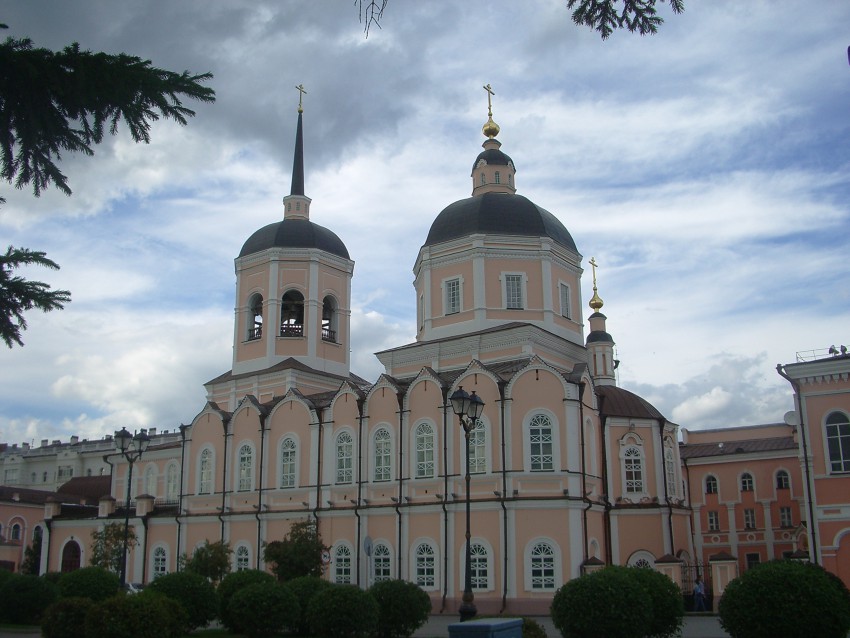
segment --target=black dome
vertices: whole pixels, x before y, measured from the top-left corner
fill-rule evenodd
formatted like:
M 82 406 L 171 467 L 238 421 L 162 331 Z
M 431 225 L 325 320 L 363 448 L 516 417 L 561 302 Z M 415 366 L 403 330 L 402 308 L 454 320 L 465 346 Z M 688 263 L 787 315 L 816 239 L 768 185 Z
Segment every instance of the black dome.
M 509 164 L 513 165 L 511 158 L 500 150 L 494 148 L 490 148 L 481 152 L 476 158 L 472 168 L 472 173 L 474 173 L 479 163 L 482 159 L 489 165 L 503 165 L 507 166 Z
M 440 213 L 432 224 L 425 245 L 428 246 L 472 234 L 481 233 L 513 235 L 539 237 L 548 237 L 560 245 L 573 251 L 578 252 L 573 239 L 565 227 L 554 215 L 520 195 L 496 193 L 491 192 L 458 201 L 448 206 Z
M 273 247 L 314 248 L 345 258 L 350 259 L 346 246 L 335 233 L 324 227 L 305 219 L 293 218 L 270 224 L 254 232 L 244 244 L 240 252 L 239 257 L 259 252 Z

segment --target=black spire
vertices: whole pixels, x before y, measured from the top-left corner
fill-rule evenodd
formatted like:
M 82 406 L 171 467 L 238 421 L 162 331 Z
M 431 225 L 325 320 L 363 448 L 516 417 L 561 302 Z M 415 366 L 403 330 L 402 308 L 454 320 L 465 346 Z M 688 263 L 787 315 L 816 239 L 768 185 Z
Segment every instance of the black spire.
M 293 166 L 291 189 L 291 195 L 299 195 L 304 196 L 304 173 L 303 150 L 302 111 L 299 107 L 296 137 Z

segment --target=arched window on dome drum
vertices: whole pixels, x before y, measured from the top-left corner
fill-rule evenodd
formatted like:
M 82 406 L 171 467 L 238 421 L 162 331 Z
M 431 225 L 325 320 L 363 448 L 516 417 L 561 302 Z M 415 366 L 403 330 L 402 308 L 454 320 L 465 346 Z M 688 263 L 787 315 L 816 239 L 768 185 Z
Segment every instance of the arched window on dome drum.
M 322 316 L 322 340 L 330 342 L 337 343 L 337 316 L 338 316 L 336 300 L 331 296 L 326 296 L 323 301 Z
M 261 294 L 256 294 L 251 297 L 249 305 L 250 319 L 248 330 L 247 340 L 256 340 L 262 338 L 263 308 L 263 298 Z
M 285 337 L 302 337 L 304 333 L 304 298 L 302 294 L 295 290 L 290 290 L 284 294 L 282 300 L 281 317 L 280 336 Z

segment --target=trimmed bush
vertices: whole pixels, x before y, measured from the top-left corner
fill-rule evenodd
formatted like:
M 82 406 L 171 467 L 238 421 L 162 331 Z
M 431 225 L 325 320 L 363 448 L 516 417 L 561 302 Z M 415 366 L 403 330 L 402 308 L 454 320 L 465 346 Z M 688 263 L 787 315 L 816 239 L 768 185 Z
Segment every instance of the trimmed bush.
M 378 603 L 369 593 L 351 585 L 335 585 L 316 594 L 311 601 L 308 613 L 308 618 L 312 634 L 326 638 L 369 638 L 376 634 L 379 614 Z
M 385 580 L 372 586 L 369 591 L 378 604 L 379 616 L 377 634 L 380 638 L 406 638 L 410 636 L 427 621 L 431 610 L 431 600 L 427 593 L 415 584 L 401 580 Z
M 62 575 L 58 582 L 59 590 L 61 597 L 78 597 L 87 598 L 95 602 L 101 601 L 116 595 L 120 588 L 120 579 L 116 574 L 99 567 L 85 567 Z
M 81 628 L 84 628 L 86 616 L 91 607 L 95 604 L 91 599 L 83 597 L 62 597 L 46 609 L 41 621 L 42 637 L 47 638 L 80 638 Z
M 277 584 L 270 586 L 266 584 L 256 583 L 240 589 L 229 600 L 228 615 L 236 627 L 250 638 L 260 638 L 280 633 L 296 625 L 300 617 L 299 605 L 296 597 L 285 585 Z
M 609 566 L 600 570 L 569 581 L 556 591 L 551 607 L 552 621 L 564 638 L 633 638 L 646 635 L 652 619 L 652 597 L 642 589 L 637 578 L 633 577 L 631 567 Z
M 820 638 L 845 638 L 850 630 L 850 603 L 845 589 L 841 587 L 818 566 L 783 560 L 764 563 L 749 570 L 728 584 L 719 605 L 720 625 L 734 638 L 763 638 L 778 636 L 789 638 L 816 636 Z
M 264 571 L 251 569 L 228 573 L 220 583 L 217 590 L 219 610 L 219 617 L 223 625 L 231 631 L 236 632 L 236 627 L 228 612 L 229 603 L 232 596 L 241 589 L 254 584 L 263 584 L 269 587 L 278 583 L 275 577 Z
M 36 625 L 40 623 L 42 615 L 49 606 L 58 599 L 59 595 L 57 587 L 46 579 L 36 576 L 28 575 L 16 575 L 11 578 L 6 579 L 0 588 L 0 618 L 6 623 Z
M 318 593 L 334 586 L 332 583 L 319 577 L 311 576 L 305 576 L 290 580 L 286 584 L 287 588 L 295 595 L 299 603 L 300 615 L 295 630 L 297 634 L 305 635 L 310 633 L 310 629 L 308 617 L 308 610 L 313 597 Z
M 85 638 L 181 638 L 184 634 L 184 628 L 187 622 L 186 615 L 181 606 L 177 603 L 156 592 L 144 592 L 137 595 L 127 595 L 121 594 L 93 605 L 85 617 Z
M 652 613 L 649 625 L 645 635 L 655 638 L 668 638 L 678 635 L 683 622 L 684 614 L 684 602 L 681 590 L 669 577 L 652 569 L 633 567 L 631 577 L 637 581 L 642 589 L 651 597 Z
M 188 633 L 198 628 L 204 627 L 218 615 L 218 599 L 213 585 L 205 578 L 192 572 L 184 571 L 165 574 L 157 578 L 149 584 L 145 591 L 159 593 L 177 602 L 186 613 L 187 621 L 184 631 Z
M 546 631 L 538 622 L 531 618 L 523 617 L 522 634 L 522 638 L 548 638 Z

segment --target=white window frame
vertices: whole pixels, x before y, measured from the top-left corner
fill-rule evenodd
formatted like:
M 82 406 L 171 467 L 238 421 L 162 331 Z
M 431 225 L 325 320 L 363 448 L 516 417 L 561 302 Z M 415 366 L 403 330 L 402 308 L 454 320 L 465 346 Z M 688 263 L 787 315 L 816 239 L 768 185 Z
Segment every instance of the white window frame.
M 442 279 L 441 286 L 443 301 L 443 314 L 446 316 L 457 314 L 463 311 L 463 277 L 458 275 L 453 277 Z M 450 287 L 455 287 L 456 284 L 456 304 L 453 303 Z
M 665 463 L 665 477 L 668 497 L 675 498 L 678 496 L 675 458 L 672 445 L 665 445 L 664 455 Z
M 793 514 L 791 506 L 780 506 L 779 511 L 780 527 L 787 528 L 793 527 Z
M 280 441 L 278 448 L 278 489 L 293 489 L 298 487 L 298 478 L 299 462 L 298 453 L 299 443 L 297 438 L 291 434 L 286 434 Z M 291 447 L 286 447 L 288 442 L 291 443 Z
M 635 498 L 639 499 L 648 496 L 647 485 L 646 458 L 642 440 L 637 435 L 630 433 L 620 440 L 621 487 L 623 496 L 630 499 Z
M 482 538 L 471 537 L 471 578 L 472 590 L 476 592 L 495 591 L 493 560 L 494 554 L 490 543 Z M 460 573 L 458 582 L 465 583 L 465 559 L 466 545 L 465 541 L 461 544 L 458 564 Z M 483 566 L 483 574 L 479 572 Z
M 166 474 L 165 497 L 166 501 L 173 502 L 179 500 L 180 490 L 180 474 L 178 465 L 175 461 L 167 465 L 166 470 Z
M 850 418 L 843 410 L 831 410 L 824 419 L 823 432 L 825 444 L 825 461 L 828 472 L 836 474 L 850 472 Z
M 559 283 L 559 290 L 560 312 L 561 316 L 568 319 L 572 319 L 571 308 L 572 307 L 571 300 L 571 289 L 568 283 L 561 281 Z
M 166 546 L 162 545 L 156 545 L 151 553 L 151 573 L 154 580 L 159 577 L 168 573 L 168 567 L 169 563 L 168 556 L 168 550 Z
M 716 532 L 720 531 L 719 512 L 715 510 L 707 511 L 707 523 L 709 532 Z
M 753 474 L 750 472 L 743 472 L 740 477 L 739 482 L 740 492 L 755 492 L 755 483 Z
M 335 547 L 333 553 L 333 582 L 336 584 L 344 584 L 348 585 L 352 584 L 352 577 L 353 573 L 352 562 L 352 548 L 346 543 L 342 542 Z
M 425 591 L 437 591 L 440 585 L 439 562 L 439 553 L 436 543 L 429 539 L 421 539 L 411 545 L 411 563 L 413 568 L 412 581 Z
M 547 538 L 537 538 L 528 543 L 525 552 L 524 569 L 525 581 L 524 586 L 526 592 L 554 592 L 563 581 L 561 563 L 560 548 L 554 540 Z
M 145 466 L 143 489 L 143 493 L 144 493 L 155 498 L 157 495 L 157 491 L 158 469 L 157 465 L 153 463 L 150 463 Z
M 393 555 L 392 546 L 386 541 L 381 540 L 374 542 L 371 559 L 371 584 L 387 580 L 393 580 L 393 575 L 392 567 L 393 565 Z
M 755 508 L 744 508 L 743 513 L 744 530 L 753 530 L 757 529 L 756 524 L 757 521 L 756 516 Z
M 437 462 L 436 455 L 437 444 L 436 429 L 433 424 L 427 421 L 422 421 L 414 426 L 411 440 L 413 447 L 413 452 L 412 457 L 414 465 L 414 477 L 417 479 L 430 478 L 434 478 L 436 471 L 436 466 Z
M 197 494 L 212 494 L 215 487 L 215 450 L 210 446 L 206 446 L 199 452 L 198 461 L 197 490 Z
M 236 471 L 235 474 L 235 488 L 237 492 L 253 491 L 254 487 L 254 460 L 255 452 L 253 443 L 248 441 L 243 441 L 237 447 L 235 462 Z
M 791 489 L 791 482 L 790 475 L 788 471 L 783 469 L 779 469 L 776 473 L 775 478 L 775 483 L 776 489 Z M 781 485 L 782 482 L 785 485 Z
M 354 475 L 354 463 L 353 459 L 354 439 L 350 430 L 345 429 L 338 432 L 335 442 L 336 463 L 335 474 L 335 484 L 349 484 L 353 483 Z
M 705 477 L 704 482 L 704 494 L 719 494 L 719 482 L 716 476 L 710 474 Z M 713 486 L 713 491 L 709 486 L 711 483 Z
M 233 572 L 251 570 L 251 549 L 249 545 L 245 543 L 240 543 L 234 548 L 233 557 Z
M 489 430 L 488 425 L 485 419 L 480 418 L 476 420 L 475 426 L 470 432 L 469 462 L 470 474 L 484 474 L 488 472 L 490 465 L 488 441 L 489 439 Z
M 525 310 L 527 307 L 527 275 L 523 272 L 503 272 L 500 277 L 503 297 L 503 307 L 508 310 Z M 512 291 L 509 291 L 508 286 L 509 279 L 512 281 L 518 281 L 519 285 L 519 306 L 515 305 L 510 297 Z
M 554 425 L 550 416 L 540 411 L 531 417 L 528 424 L 529 472 L 555 472 L 555 460 Z M 548 428 L 548 435 L 544 432 Z
M 372 475 L 373 482 L 387 482 L 393 480 L 393 439 L 390 427 L 386 425 L 380 425 L 374 432 L 371 438 L 372 447 L 371 456 L 373 462 Z M 379 435 L 381 435 L 381 441 L 377 440 Z M 382 435 L 386 432 L 386 438 Z

